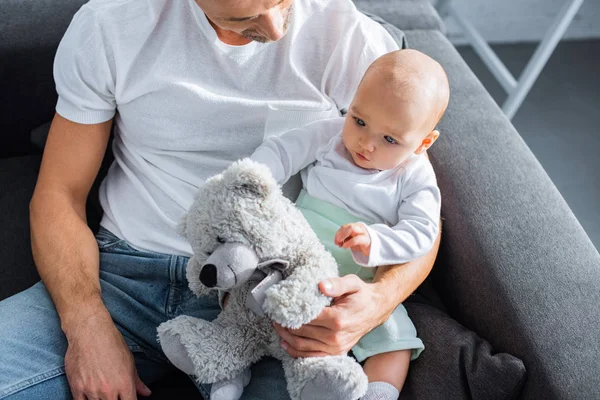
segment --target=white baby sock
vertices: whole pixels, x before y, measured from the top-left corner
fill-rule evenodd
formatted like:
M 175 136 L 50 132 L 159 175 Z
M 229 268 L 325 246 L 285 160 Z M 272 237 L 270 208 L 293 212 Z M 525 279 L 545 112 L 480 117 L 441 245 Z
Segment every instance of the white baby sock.
M 213 400 L 236 400 L 241 397 L 245 386 L 249 384 L 251 376 L 250 368 L 247 368 L 236 376 L 230 379 L 217 382 L 212 384 L 210 399 Z
M 366 394 L 360 400 L 397 400 L 399 396 L 399 391 L 392 385 L 386 382 L 369 382 Z

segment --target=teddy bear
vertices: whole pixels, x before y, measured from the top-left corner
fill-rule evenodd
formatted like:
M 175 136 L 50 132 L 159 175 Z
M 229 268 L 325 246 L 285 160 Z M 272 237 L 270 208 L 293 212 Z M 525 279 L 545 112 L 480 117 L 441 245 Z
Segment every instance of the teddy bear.
M 314 319 L 333 300 L 320 292 L 317 285 L 321 280 L 338 276 L 338 267 L 333 257 L 327 252 L 302 215 L 284 195 L 267 167 L 245 158 L 234 163 L 223 172 L 209 179 L 198 191 L 192 205 L 182 220 L 179 229 L 192 247 L 193 254 L 187 265 L 186 274 L 190 289 L 199 297 L 217 289 L 223 310 L 213 322 L 183 315 L 158 326 L 158 339 L 165 354 L 176 366 L 196 378 L 199 383 L 214 383 L 234 378 L 265 356 L 270 356 L 282 361 L 291 400 L 347 400 L 358 399 L 366 392 L 368 381 L 360 365 L 352 358 L 346 355 L 300 358 L 292 358 L 280 345 L 280 339 L 272 325 L 273 321 L 290 328 L 298 328 Z M 226 291 L 229 295 L 225 308 L 222 301 Z

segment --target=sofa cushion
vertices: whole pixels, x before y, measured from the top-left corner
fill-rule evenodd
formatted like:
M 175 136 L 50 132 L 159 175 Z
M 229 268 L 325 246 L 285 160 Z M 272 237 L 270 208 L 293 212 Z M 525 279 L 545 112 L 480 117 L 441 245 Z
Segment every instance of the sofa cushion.
M 31 143 L 37 147 L 38 149 L 43 150 L 48 136 L 51 125 L 51 122 L 47 122 L 37 127 L 31 131 Z
M 32 255 L 30 242 L 29 221 L 29 205 L 35 185 L 42 156 L 34 155 L 7 159 L 0 159 L 0 225 L 0 244 L 0 274 L 2 282 L 10 282 L 10 285 L 4 284 L 0 285 L 0 300 L 24 290 L 39 280 Z
M 489 343 L 451 318 L 443 312 L 429 305 L 416 302 L 406 302 L 405 306 L 411 319 L 418 330 L 418 335 L 425 344 L 425 349 L 417 359 L 411 363 L 407 379 L 400 399 L 438 400 L 469 399 L 507 400 L 516 398 L 520 392 L 526 376 L 526 370 L 522 361 L 511 355 L 504 353 L 495 353 Z
M 362 11 L 382 16 L 391 24 L 403 30 L 437 30 L 445 34 L 446 29 L 443 21 L 429 0 L 353 0 L 357 8 Z

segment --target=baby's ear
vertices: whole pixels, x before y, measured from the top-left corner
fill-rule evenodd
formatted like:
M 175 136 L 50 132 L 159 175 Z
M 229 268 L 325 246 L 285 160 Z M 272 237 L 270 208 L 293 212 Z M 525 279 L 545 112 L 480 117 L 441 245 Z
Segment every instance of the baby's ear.
M 438 130 L 434 130 L 428 134 L 423 140 L 421 145 L 415 150 L 415 154 L 421 154 L 428 150 L 438 138 L 440 134 Z

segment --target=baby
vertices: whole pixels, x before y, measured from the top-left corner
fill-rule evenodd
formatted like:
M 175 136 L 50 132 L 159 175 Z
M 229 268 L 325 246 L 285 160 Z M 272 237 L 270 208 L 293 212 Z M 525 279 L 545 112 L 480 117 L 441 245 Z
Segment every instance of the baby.
M 283 183 L 300 170 L 303 188 L 296 204 L 327 249 L 332 252 L 338 263 L 341 276 L 353 273 L 369 283 L 374 278 L 376 266 L 404 263 L 424 255 L 431 249 L 438 234 L 441 199 L 434 172 L 424 152 L 438 139 L 439 133 L 435 128 L 448 105 L 449 87 L 445 72 L 435 60 L 415 50 L 400 50 L 379 57 L 366 71 L 345 117 L 319 121 L 268 139 L 255 152 L 251 158 L 268 166 L 278 182 Z M 369 379 L 369 389 L 363 399 L 397 399 L 407 374 L 410 361 L 418 357 L 424 346 L 404 308 L 401 304 L 386 322 L 363 337 L 352 350 L 359 363 L 365 361 L 364 369 Z

